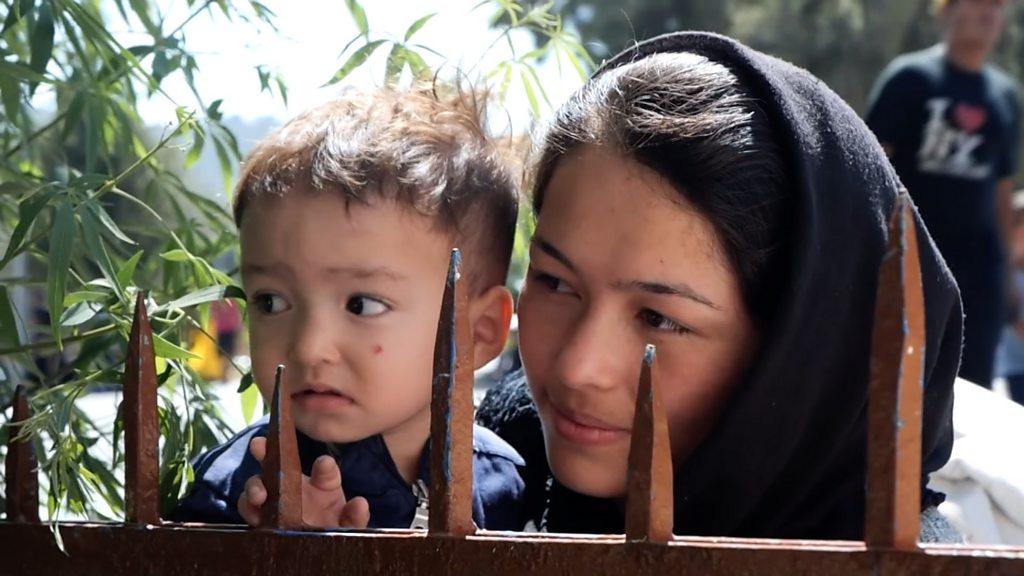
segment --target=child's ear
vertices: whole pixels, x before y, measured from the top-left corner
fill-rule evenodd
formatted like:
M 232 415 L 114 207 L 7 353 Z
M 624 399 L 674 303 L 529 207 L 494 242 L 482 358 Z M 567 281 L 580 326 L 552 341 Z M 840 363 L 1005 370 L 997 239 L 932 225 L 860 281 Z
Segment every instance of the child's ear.
M 474 370 L 478 369 L 499 355 L 504 348 L 508 336 L 513 310 L 513 299 L 508 289 L 503 286 L 493 286 L 473 299 L 470 304 L 470 314 L 471 331 L 473 336 Z

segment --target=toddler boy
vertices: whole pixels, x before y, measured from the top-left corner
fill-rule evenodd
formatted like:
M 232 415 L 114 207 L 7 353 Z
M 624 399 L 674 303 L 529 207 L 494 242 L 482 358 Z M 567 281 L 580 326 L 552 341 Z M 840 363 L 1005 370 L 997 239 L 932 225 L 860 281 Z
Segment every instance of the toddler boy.
M 303 522 L 312 527 L 409 527 L 426 495 L 433 350 L 450 251 L 454 246 L 463 250 L 463 277 L 468 287 L 474 364 L 477 369 L 502 351 L 509 328 L 513 300 L 504 285 L 512 246 L 517 210 L 516 183 L 483 126 L 483 106 L 475 97 L 459 91 L 438 95 L 439 87 L 353 92 L 301 115 L 261 142 L 246 160 L 236 191 L 234 215 L 240 230 L 242 279 L 247 298 L 253 375 L 266 403 L 273 393 L 275 366 L 286 364 L 281 391 L 290 395 L 303 473 Z M 195 482 L 172 516 L 177 521 L 257 523 L 266 492 L 259 477 L 267 426 L 266 418 L 196 460 Z M 474 428 L 474 521 L 484 529 L 513 529 L 518 525 L 523 484 L 515 467 L 524 463 L 514 450 L 489 430 Z

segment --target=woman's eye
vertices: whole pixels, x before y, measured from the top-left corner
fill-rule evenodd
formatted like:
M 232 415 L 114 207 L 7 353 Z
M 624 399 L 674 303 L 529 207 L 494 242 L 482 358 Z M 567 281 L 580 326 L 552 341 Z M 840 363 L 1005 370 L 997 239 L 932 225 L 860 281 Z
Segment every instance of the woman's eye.
M 263 314 L 275 314 L 287 310 L 287 303 L 281 295 L 270 293 L 258 293 L 253 299 L 256 308 Z
M 679 334 L 686 334 L 692 332 L 690 329 L 651 309 L 643 309 L 639 315 L 642 321 L 648 326 L 656 330 L 673 332 Z
M 367 296 L 352 296 L 346 303 L 346 310 L 355 315 L 360 316 L 371 317 L 381 315 L 389 310 L 388 305 L 377 299 Z
M 572 294 L 573 290 L 566 282 L 559 278 L 542 272 L 534 272 L 532 274 L 534 281 L 540 284 L 549 291 L 557 293 Z

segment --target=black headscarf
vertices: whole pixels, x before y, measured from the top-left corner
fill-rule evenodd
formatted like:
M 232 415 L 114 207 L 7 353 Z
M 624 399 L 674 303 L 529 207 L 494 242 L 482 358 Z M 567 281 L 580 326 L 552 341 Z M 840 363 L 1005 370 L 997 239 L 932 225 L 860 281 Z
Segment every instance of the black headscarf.
M 709 436 L 676 473 L 676 534 L 798 538 L 861 539 L 863 534 L 866 463 L 866 408 L 870 350 L 877 278 L 887 240 L 887 222 L 901 184 L 878 142 L 858 116 L 820 80 L 804 70 L 719 35 L 687 32 L 659 36 L 626 50 L 604 64 L 594 75 L 656 53 L 691 52 L 730 68 L 767 114 L 788 164 L 793 200 L 790 275 L 785 292 L 777 296 L 773 323 L 765 330 L 760 354 Z M 939 503 L 941 496 L 926 490 L 927 476 L 947 462 L 952 444 L 952 389 L 959 362 L 963 318 L 956 284 L 916 212 L 926 313 L 926 339 L 922 439 L 922 508 Z

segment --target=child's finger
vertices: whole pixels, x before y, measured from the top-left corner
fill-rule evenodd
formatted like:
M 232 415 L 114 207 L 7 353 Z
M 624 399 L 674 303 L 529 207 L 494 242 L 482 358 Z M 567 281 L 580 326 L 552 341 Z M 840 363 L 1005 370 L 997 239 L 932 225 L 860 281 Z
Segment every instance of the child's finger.
M 250 452 L 258 462 L 262 463 L 263 460 L 266 454 L 266 438 L 258 436 L 253 438 L 252 438 L 249 444 L 249 448 Z
M 370 517 L 370 513 L 368 501 L 362 497 L 355 497 L 347 502 L 343 507 L 339 519 L 339 525 L 346 528 L 366 528 Z
M 247 524 L 253 527 L 257 527 L 259 524 L 259 512 L 249 503 L 247 494 L 244 492 L 238 497 L 237 507 L 239 514 Z
M 237 505 L 239 513 L 249 526 L 258 526 L 260 521 L 260 508 L 266 499 L 266 491 L 259 476 L 253 476 L 246 483 L 243 492 L 240 496 Z
M 266 500 L 267 496 L 267 492 L 260 476 L 253 476 L 245 483 L 245 496 L 247 497 L 248 501 L 254 507 L 259 509 Z
M 313 464 L 309 480 L 311 487 L 324 491 L 335 491 L 341 489 L 341 473 L 338 465 L 334 458 L 328 455 L 321 455 Z

